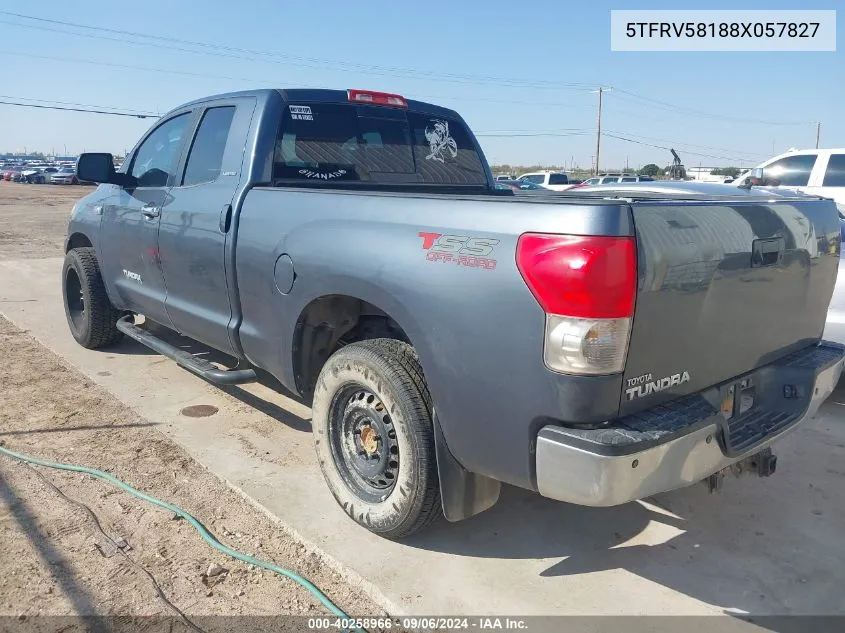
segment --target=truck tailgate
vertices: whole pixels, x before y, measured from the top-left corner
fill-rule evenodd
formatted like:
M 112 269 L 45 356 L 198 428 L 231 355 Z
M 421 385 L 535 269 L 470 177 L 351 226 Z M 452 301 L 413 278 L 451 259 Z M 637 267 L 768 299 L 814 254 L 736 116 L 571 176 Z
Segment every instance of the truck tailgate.
M 817 199 L 761 200 L 752 201 L 708 202 L 643 201 L 630 204 L 637 235 L 638 291 L 620 404 L 621 414 L 635 412 L 734 378 L 820 340 L 837 273 L 840 239 L 837 211 L 833 202 Z

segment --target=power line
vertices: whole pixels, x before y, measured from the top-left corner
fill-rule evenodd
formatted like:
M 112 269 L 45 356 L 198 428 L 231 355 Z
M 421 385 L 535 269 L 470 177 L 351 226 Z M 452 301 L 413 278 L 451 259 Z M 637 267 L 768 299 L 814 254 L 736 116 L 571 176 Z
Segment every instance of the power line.
M 158 116 L 156 113 L 118 107 L 95 105 L 84 103 L 59 101 L 57 100 L 48 100 L 0 94 L 0 99 L 13 99 L 21 101 L 26 101 L 49 104 L 54 104 L 78 106 L 105 109 L 126 112 L 130 114 L 142 114 L 154 116 Z
M 0 14 L 22 19 L 97 32 L 153 40 L 160 43 L 154 45 L 160 48 L 174 48 L 170 46 L 163 46 L 160 42 L 166 42 L 207 49 L 221 56 L 255 60 L 254 58 L 244 58 L 243 54 L 275 59 L 264 59 L 268 61 L 278 63 L 283 60 L 292 65 L 311 67 L 335 66 L 344 69 L 353 69 L 364 74 L 387 76 L 403 75 L 411 79 L 434 79 L 448 82 L 482 84 L 496 83 L 506 87 L 528 87 L 538 89 L 558 89 L 587 90 L 593 87 L 588 84 L 573 82 L 559 82 L 543 80 L 531 80 L 427 71 L 397 67 L 362 64 L 345 61 L 306 57 L 277 52 L 222 45 L 104 27 L 97 27 L 78 23 L 50 19 L 1 10 Z M 124 39 L 112 38 L 103 36 L 13 22 L 5 22 L 17 26 L 99 39 L 144 45 L 153 45 L 142 41 L 128 42 Z M 183 52 L 202 53 L 203 51 L 180 48 L 175 48 Z M 234 56 L 229 53 L 238 53 L 242 56 Z
M 42 109 L 70 111 L 119 116 L 129 117 L 142 119 L 151 118 L 158 118 L 158 115 L 133 114 L 122 112 L 88 109 L 75 108 L 58 106 L 53 106 L 5 101 L 0 101 L 0 105 L 8 105 L 22 107 L 26 107 Z
M 632 143 L 670 151 L 671 148 L 667 146 L 663 146 L 628 138 L 614 134 L 606 132 L 602 135 L 612 138 Z M 747 159 L 732 157 L 720 156 L 696 152 L 687 150 L 682 150 L 687 154 L 722 160 L 736 161 L 736 162 L 749 160 Z
M 476 131 L 476 134 L 490 134 L 494 133 L 501 134 L 520 134 L 525 133 L 543 135 L 555 135 L 562 132 L 587 132 L 592 131 L 592 128 L 559 128 L 555 129 L 542 130 L 534 129 L 505 129 L 483 130 Z
M 628 132 L 622 132 L 614 130 L 605 130 L 608 132 L 637 138 L 669 143 L 677 147 L 694 147 L 706 149 L 710 149 L 719 151 L 732 152 L 738 154 L 744 154 L 756 158 L 765 158 L 765 155 L 729 148 L 717 147 L 684 142 L 680 142 L 672 141 L 667 139 L 651 137 L 642 135 L 635 134 Z
M 220 79 L 245 83 L 254 85 L 264 83 L 278 86 L 278 78 L 270 79 L 239 77 L 175 70 L 167 68 L 159 68 L 127 64 L 121 64 L 96 60 L 89 60 L 11 51 L 0 50 L 0 54 L 26 57 L 46 60 L 99 66 L 124 70 L 138 70 L 147 72 L 171 74 L 201 78 Z M 415 93 L 406 93 L 407 97 L 426 99 L 437 99 L 463 101 L 473 101 L 495 103 L 558 107 L 578 108 L 591 107 L 586 105 L 578 105 L 554 102 L 507 100 L 493 98 L 432 95 L 422 95 Z M 327 88 L 322 84 L 306 84 L 298 83 L 297 87 L 310 88 Z
M 37 59 L 84 64 L 122 69 L 147 71 L 157 73 L 164 73 L 203 78 L 220 79 L 250 83 L 262 83 L 264 80 L 228 76 L 177 70 L 107 62 L 96 60 L 86 60 L 55 56 L 43 55 L 13 51 L 0 51 L 0 54 L 19 56 Z M 323 86 L 306 85 L 302 87 L 321 87 Z
M 708 112 L 682 106 L 655 99 L 622 89 L 616 90 L 623 95 L 620 98 L 636 103 L 638 102 L 647 104 L 651 107 L 656 107 L 668 111 L 675 111 L 683 114 L 734 121 L 743 123 L 760 124 L 780 126 L 792 126 L 805 125 L 809 122 L 804 121 L 800 122 L 796 121 L 789 122 L 785 121 L 771 121 L 738 117 Z
M 582 131 L 584 132 L 561 133 L 476 133 L 475 136 L 489 138 L 493 137 L 502 138 L 542 137 L 552 137 L 556 138 L 587 135 L 590 131 Z

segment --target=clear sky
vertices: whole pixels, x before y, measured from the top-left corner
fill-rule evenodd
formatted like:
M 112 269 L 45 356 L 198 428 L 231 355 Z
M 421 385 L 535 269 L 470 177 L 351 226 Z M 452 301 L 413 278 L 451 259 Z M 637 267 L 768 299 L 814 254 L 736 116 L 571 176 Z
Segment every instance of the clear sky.
M 538 0 L 525 4 L 498 0 L 398 1 L 174 0 L 127 3 L 108 0 L 0 3 L 0 12 L 13 12 L 54 21 L 48 23 L 0 13 L 0 101 L 65 102 L 159 114 L 188 100 L 226 91 L 263 87 L 371 88 L 431 101 L 459 110 L 478 135 L 491 163 L 590 165 L 595 149 L 596 95 L 590 88 L 613 87 L 603 98 L 603 130 L 641 143 L 606 136 L 602 140 L 602 168 L 671 163 L 667 147 L 674 146 L 687 166 L 750 165 L 789 148 L 815 145 L 815 121 L 821 121 L 821 146 L 845 147 L 845 44 L 840 36 L 837 53 L 635 53 L 610 51 L 610 8 L 650 8 L 837 9 L 837 32 L 844 33 L 845 5 L 839 0 L 819 0 L 811 4 L 778 0 L 735 2 L 709 0 L 698 7 L 672 2 L 570 2 Z M 132 146 L 153 120 L 0 105 L 0 151 L 108 151 L 119 153 Z M 96 30 L 112 29 L 211 45 L 205 47 Z

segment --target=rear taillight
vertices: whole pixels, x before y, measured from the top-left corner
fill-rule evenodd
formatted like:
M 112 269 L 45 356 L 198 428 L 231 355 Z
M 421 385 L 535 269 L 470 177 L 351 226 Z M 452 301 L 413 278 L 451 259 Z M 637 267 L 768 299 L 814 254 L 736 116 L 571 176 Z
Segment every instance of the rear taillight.
M 546 365 L 553 370 L 566 373 L 589 374 L 608 374 L 620 372 L 624 369 L 636 293 L 636 243 L 633 237 L 578 236 L 529 233 L 521 236 L 517 246 L 517 266 L 528 287 L 546 314 L 544 357 Z
M 400 95 L 388 93 L 353 89 L 347 91 L 349 101 L 353 102 L 407 108 L 407 102 L 405 98 Z

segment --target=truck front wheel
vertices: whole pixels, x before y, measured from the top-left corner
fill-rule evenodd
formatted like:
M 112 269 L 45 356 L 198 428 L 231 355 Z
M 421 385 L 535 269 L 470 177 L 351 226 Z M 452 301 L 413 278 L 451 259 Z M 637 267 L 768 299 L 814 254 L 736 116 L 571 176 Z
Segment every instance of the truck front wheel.
M 64 304 L 68 325 L 75 340 L 84 347 L 94 349 L 117 343 L 122 337 L 122 333 L 116 327 L 117 320 L 121 317 L 121 313 L 113 307 L 106 293 L 99 266 L 94 249 L 88 246 L 69 250 L 65 258 L 62 275 L 62 287 Z
M 312 421 L 317 455 L 325 480 L 338 503 L 352 519 L 376 534 L 393 539 L 405 537 L 429 525 L 442 514 L 433 433 L 431 399 L 416 352 L 410 345 L 393 339 L 372 339 L 346 345 L 329 358 L 318 376 L 312 407 Z

